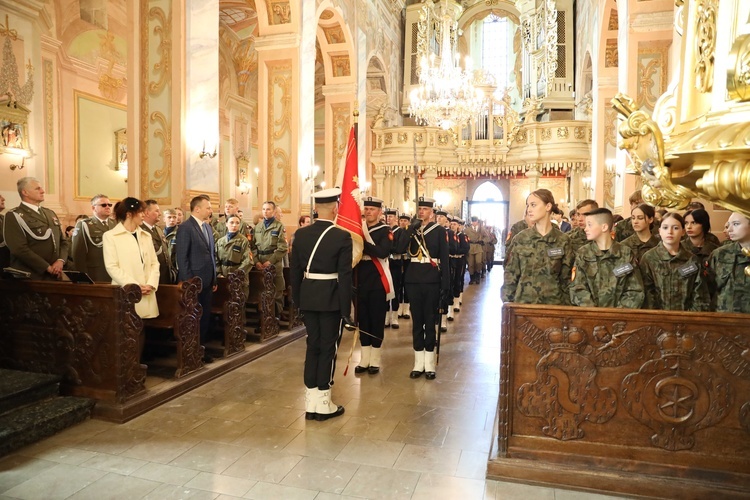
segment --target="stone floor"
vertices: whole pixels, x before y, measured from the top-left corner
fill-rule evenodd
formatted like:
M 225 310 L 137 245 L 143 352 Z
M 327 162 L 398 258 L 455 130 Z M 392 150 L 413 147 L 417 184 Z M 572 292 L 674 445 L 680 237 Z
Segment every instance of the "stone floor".
M 228 499 L 232 498 L 295 499 L 371 498 L 376 499 L 528 499 L 587 500 L 613 498 L 594 494 L 484 480 L 498 390 L 501 268 L 496 268 L 486 282 L 466 289 L 463 308 L 444 336 L 437 380 L 409 379 L 413 359 L 409 321 L 402 321 L 400 330 L 387 330 L 381 374 L 356 376 L 352 372 L 358 356 L 356 349 L 348 376 L 342 376 L 353 338 L 347 333 L 340 349 L 333 400 L 347 408 L 344 416 L 324 422 L 305 421 L 302 371 L 305 343 L 303 339 L 250 363 L 121 426 L 92 419 L 36 444 L 0 460 L 0 499 Z

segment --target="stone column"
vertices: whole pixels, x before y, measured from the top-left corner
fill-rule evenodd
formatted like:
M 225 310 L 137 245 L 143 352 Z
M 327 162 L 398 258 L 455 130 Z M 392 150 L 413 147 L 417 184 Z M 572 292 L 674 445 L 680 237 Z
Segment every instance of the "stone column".
M 339 185 L 340 169 L 343 168 L 349 134 L 353 121 L 353 109 L 355 98 L 354 85 L 350 83 L 324 85 L 322 90 L 325 100 L 325 180 L 328 186 L 334 186 Z M 358 140 L 358 155 L 367 146 Z M 364 172 L 360 172 L 360 186 L 365 179 Z M 360 128 L 364 126 L 361 115 L 359 120 Z
M 437 177 L 437 170 L 433 167 L 427 167 L 424 172 L 423 177 L 425 181 L 425 196 L 433 197 L 435 181 Z

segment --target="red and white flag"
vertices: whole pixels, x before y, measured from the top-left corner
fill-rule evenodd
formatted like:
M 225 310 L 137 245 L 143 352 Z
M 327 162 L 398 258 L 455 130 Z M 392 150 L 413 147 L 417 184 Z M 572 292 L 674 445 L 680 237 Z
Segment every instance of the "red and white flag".
M 347 146 L 344 169 L 340 169 L 339 178 L 337 184 L 342 190 L 336 225 L 350 232 L 353 240 L 353 251 L 352 266 L 356 266 L 362 257 L 364 245 L 364 234 L 362 228 L 362 214 L 360 206 L 360 190 L 358 172 L 358 158 L 355 125 L 350 130 Z

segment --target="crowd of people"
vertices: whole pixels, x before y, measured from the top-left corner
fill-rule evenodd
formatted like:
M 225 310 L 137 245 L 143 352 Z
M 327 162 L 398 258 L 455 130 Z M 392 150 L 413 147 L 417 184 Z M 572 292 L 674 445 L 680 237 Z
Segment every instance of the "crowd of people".
M 162 211 L 157 201 L 129 197 L 114 203 L 103 193 L 91 199 L 91 216 L 83 216 L 65 232 L 55 212 L 43 207 L 45 191 L 38 180 L 27 176 L 16 183 L 21 203 L 1 218 L 0 267 L 12 276 L 43 280 L 65 279 L 68 270 L 86 274 L 93 282 L 140 286 L 143 298 L 135 307 L 142 318 L 159 316 L 155 294 L 159 286 L 199 277 L 203 285 L 199 298 L 203 311 L 209 311 L 218 278 L 238 270 L 271 269 L 275 274 L 274 311 L 277 321 L 284 317 L 284 267 L 290 267 L 292 299 L 301 312 L 308 333 L 304 374 L 307 419 L 324 420 L 342 414 L 344 409 L 332 402 L 331 390 L 338 348 L 345 328 L 357 330 L 361 356 L 354 370 L 358 375 L 380 373 L 383 345 L 388 329 L 399 329 L 401 319 L 411 319 L 414 361 L 409 377 L 435 379 L 440 337 L 461 307 L 467 271 L 470 285 L 479 283 L 492 270 L 497 240 L 496 230 L 474 217 L 467 222 L 435 207 L 435 199 L 420 197 L 414 217 L 383 206 L 383 201 L 369 196 L 363 200 L 361 259 L 355 260 L 357 238 L 337 226 L 340 188 L 316 192 L 316 214 L 300 216 L 297 230 L 289 242 L 277 204 L 267 200 L 252 224 L 244 220 L 237 199 L 227 199 L 222 213 L 214 216 L 209 197 L 201 194 L 190 201 L 188 214 L 179 206 Z M 697 202 L 683 214 L 656 210 L 634 193 L 630 198 L 631 216 L 621 220 L 593 200 L 579 201 L 568 222 L 548 189 L 537 189 L 527 197 L 524 219 L 511 227 L 507 234 L 502 295 L 503 302 L 621 308 L 750 313 L 750 219 L 737 211 L 728 218 L 723 244 L 712 234 L 709 213 Z M 201 344 L 208 342 L 211 314 L 203 313 L 200 322 Z M 0 212 L 6 207 L 0 195 Z

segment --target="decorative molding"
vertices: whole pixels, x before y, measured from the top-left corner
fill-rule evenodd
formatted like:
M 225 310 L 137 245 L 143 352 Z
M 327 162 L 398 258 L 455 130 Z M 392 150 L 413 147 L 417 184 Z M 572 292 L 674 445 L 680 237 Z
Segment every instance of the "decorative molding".
M 332 179 L 338 179 L 338 173 L 341 162 L 346 152 L 346 147 L 350 125 L 351 108 L 349 103 L 337 103 L 331 105 L 332 123 L 332 149 L 333 155 L 332 159 L 333 165 L 333 172 Z M 387 140 L 391 137 L 389 133 Z
M 291 64 L 287 61 L 268 65 L 268 131 L 267 184 L 269 196 L 278 205 L 283 205 L 286 201 L 291 200 L 291 166 L 290 162 L 291 136 L 291 87 L 292 83 Z M 276 187 L 274 172 L 280 172 L 282 181 L 280 186 Z
M 717 34 L 717 25 L 718 5 L 716 0 L 703 0 L 698 2 L 695 35 L 695 63 L 694 72 L 696 76 L 695 84 L 695 88 L 701 92 L 705 93 L 711 91 L 713 87 L 714 69 L 714 62 Z
M 153 96 L 159 95 L 168 81 L 171 81 L 172 26 L 172 13 L 165 14 L 164 10 L 158 7 L 153 7 L 149 12 L 149 19 L 154 20 L 158 23 L 153 27 L 153 34 L 160 39 L 157 49 L 161 59 L 153 64 L 153 71 L 157 75 L 158 80 L 149 84 L 149 93 Z
M 671 9 L 667 11 L 655 12 L 645 12 L 633 15 L 630 22 L 630 28 L 635 32 L 671 31 L 675 20 L 675 13 Z
M 727 69 L 727 89 L 728 97 L 732 100 L 742 102 L 750 100 L 750 34 L 745 34 L 737 37 L 733 45 L 729 55 L 729 63 Z
M 160 193 L 170 178 L 172 155 L 172 135 L 169 121 L 163 113 L 156 111 L 151 114 L 150 121 L 158 126 L 154 130 L 154 137 L 162 140 L 162 149 L 161 154 L 163 161 L 162 169 L 154 171 L 154 179 L 149 184 L 150 193 Z
M 617 39 L 607 39 L 606 43 L 605 52 L 605 67 L 618 67 L 619 63 L 618 44 Z

